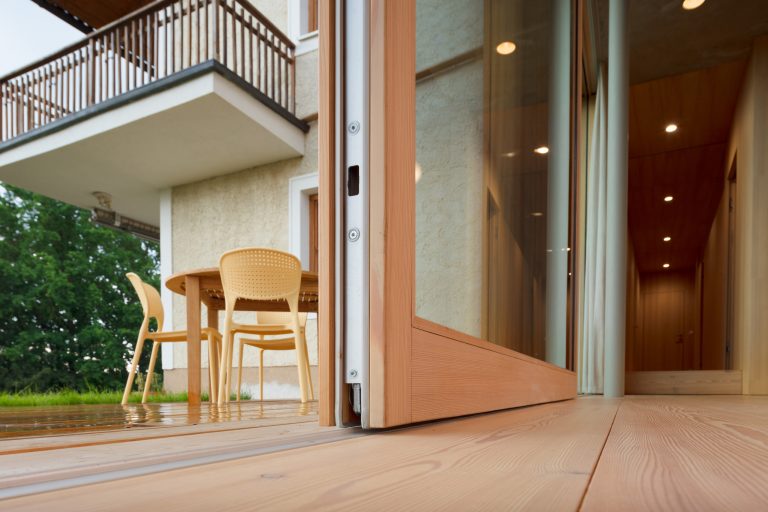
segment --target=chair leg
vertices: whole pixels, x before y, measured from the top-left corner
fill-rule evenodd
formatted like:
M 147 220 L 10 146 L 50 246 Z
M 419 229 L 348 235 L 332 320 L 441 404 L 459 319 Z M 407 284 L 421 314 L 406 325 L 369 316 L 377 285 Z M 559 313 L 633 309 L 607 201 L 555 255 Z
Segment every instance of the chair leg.
M 127 404 L 132 389 L 136 371 L 143 347 L 148 331 L 148 319 L 145 319 L 140 329 L 135 349 L 134 355 L 129 372 L 127 381 L 121 403 L 123 405 Z
M 294 314 L 292 326 L 297 357 L 297 367 L 299 379 L 301 402 L 305 404 L 308 400 L 307 383 L 307 375 L 306 368 L 307 364 L 306 357 L 306 353 L 303 346 L 305 344 L 300 325 L 299 325 L 297 316 Z
M 231 379 L 233 366 L 234 354 L 234 334 L 230 340 L 229 346 L 227 374 L 226 380 L 225 401 L 227 404 L 230 400 L 231 388 Z
M 229 357 L 230 341 L 232 338 L 231 328 L 232 318 L 232 310 L 227 306 L 225 317 L 225 325 L 222 342 L 223 343 L 220 360 L 219 371 L 218 399 L 217 403 L 221 404 L 225 403 L 227 395 L 227 361 Z
M 214 404 L 216 395 L 217 373 L 216 369 L 218 363 L 216 353 L 216 338 L 211 334 L 208 338 L 208 349 L 209 359 L 208 363 L 209 383 L 209 401 Z
M 241 394 L 242 372 L 243 362 L 244 348 L 245 346 L 243 337 L 240 339 L 239 350 L 238 377 L 237 381 L 236 402 L 240 402 L 241 398 Z
M 259 348 L 259 385 L 260 401 L 264 401 L 264 392 L 263 394 L 264 386 L 264 350 Z
M 307 379 L 309 391 L 309 396 L 310 400 L 315 400 L 315 399 L 311 374 L 311 367 L 309 359 L 308 350 L 305 333 L 302 331 L 303 344 L 305 355 L 306 367 Z
M 153 376 L 153 372 L 156 362 L 158 350 L 160 347 L 160 343 L 156 342 L 153 342 L 152 350 L 145 384 L 142 399 L 142 404 L 146 403 L 151 386 L 151 381 Z

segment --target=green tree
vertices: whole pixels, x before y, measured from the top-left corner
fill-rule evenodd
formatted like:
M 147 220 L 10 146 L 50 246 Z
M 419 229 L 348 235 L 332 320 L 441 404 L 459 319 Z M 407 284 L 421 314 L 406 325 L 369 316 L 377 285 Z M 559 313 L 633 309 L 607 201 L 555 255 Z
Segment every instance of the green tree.
M 8 185 L 0 185 L 0 353 L 0 391 L 43 391 L 61 389 L 121 389 L 127 376 L 126 364 L 131 357 L 142 315 L 141 307 L 124 273 L 134 271 L 156 287 L 159 280 L 158 245 L 125 233 L 93 225 L 88 211 Z M 146 368 L 150 353 L 147 349 L 142 356 L 141 368 Z

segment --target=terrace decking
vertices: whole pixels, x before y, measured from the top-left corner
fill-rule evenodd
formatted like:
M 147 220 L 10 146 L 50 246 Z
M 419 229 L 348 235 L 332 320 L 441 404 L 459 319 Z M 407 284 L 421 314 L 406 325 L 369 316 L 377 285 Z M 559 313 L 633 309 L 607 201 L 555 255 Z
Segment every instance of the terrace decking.
M 210 424 L 163 428 L 178 434 L 155 439 L 122 439 L 122 444 L 70 446 L 52 444 L 35 452 L 4 451 L 0 458 L 0 497 L 37 493 L 0 502 L 5 510 L 121 510 L 155 506 L 161 498 L 164 510 L 391 510 L 732 510 L 766 510 L 768 501 L 768 397 L 700 396 L 610 398 L 593 397 L 499 412 L 366 435 L 355 429 L 335 429 L 279 418 L 269 426 L 250 426 L 247 420 L 213 431 Z M 115 432 L 75 436 L 114 436 Z M 0 444 L 31 442 L 25 439 Z

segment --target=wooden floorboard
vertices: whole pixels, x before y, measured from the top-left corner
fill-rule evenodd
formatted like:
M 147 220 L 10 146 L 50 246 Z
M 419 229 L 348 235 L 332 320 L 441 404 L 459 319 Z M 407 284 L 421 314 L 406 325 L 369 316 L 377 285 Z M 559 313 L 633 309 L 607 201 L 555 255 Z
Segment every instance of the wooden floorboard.
M 155 508 L 161 499 L 163 511 L 214 510 L 471 510 L 530 509 L 577 510 L 618 408 L 619 401 L 596 398 L 586 398 L 431 424 L 322 445 L 201 466 L 7 500 L 0 507 L 15 510 L 90 511 Z
M 165 404 L 170 406 L 152 414 L 149 420 L 107 429 L 94 429 L 93 425 L 80 428 L 72 427 L 63 432 L 48 429 L 49 424 L 44 422 L 45 415 L 41 416 L 41 428 L 34 430 L 21 430 L 15 438 L 0 439 L 0 456 L 30 451 L 52 450 L 111 443 L 119 443 L 197 434 L 205 432 L 223 432 L 269 426 L 317 422 L 317 402 L 302 404 L 297 401 L 277 402 L 251 402 L 233 403 L 209 409 L 205 406 L 190 413 L 186 408 Z M 85 407 L 76 414 L 70 412 L 70 420 L 80 421 L 77 416 L 87 416 L 94 413 Z M 34 421 L 31 416 L 24 419 L 26 424 Z M 10 422 L 3 423 L 10 431 Z M 30 411 L 22 411 L 21 415 L 33 413 Z M 134 408 L 138 406 L 132 405 L 125 407 Z
M 331 427 L 319 427 L 316 420 L 312 422 L 295 423 L 273 426 L 260 426 L 232 431 L 204 432 L 189 435 L 150 439 L 117 445 L 110 443 L 13 454 L 0 456 L 0 489 L 22 486 L 137 468 L 141 468 L 229 454 L 235 456 L 242 453 L 275 451 L 287 447 L 316 444 L 351 437 L 359 433 L 353 429 L 342 429 Z
M 617 511 L 650 510 L 698 511 L 728 510 L 743 511 L 768 510 L 768 396 L 691 396 L 641 397 L 624 398 L 582 506 L 585 511 Z

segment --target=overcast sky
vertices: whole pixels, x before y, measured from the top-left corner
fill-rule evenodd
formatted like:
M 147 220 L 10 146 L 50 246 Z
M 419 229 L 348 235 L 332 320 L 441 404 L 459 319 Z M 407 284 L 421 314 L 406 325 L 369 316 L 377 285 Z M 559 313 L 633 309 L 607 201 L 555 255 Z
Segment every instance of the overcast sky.
M 2 14 L 0 18 L 0 77 L 44 57 L 69 44 L 84 38 L 84 34 L 60 19 L 41 8 L 30 0 L 0 0 L 2 4 Z

